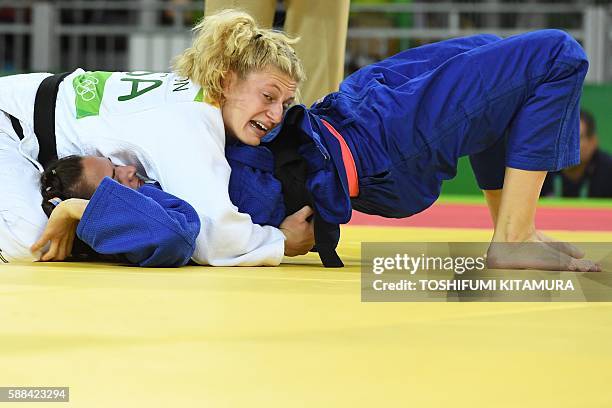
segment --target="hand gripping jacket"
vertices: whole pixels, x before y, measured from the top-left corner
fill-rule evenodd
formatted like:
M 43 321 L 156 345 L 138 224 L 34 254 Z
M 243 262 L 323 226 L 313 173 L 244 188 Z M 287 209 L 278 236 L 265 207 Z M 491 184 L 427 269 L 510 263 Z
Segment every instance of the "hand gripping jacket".
M 241 212 L 250 214 L 255 223 L 278 226 L 286 216 L 295 212 L 305 205 L 310 205 L 315 210 L 315 251 L 319 252 L 324 265 L 328 267 L 339 267 L 344 266 L 335 251 L 340 236 L 339 224 L 347 223 L 350 219 L 352 211 L 346 175 L 339 142 L 322 123 L 320 118 L 310 112 L 302 105 L 292 107 L 287 113 L 282 125 L 274 129 L 266 138 L 267 142 L 257 147 L 237 143 L 226 147 L 226 156 L 232 168 L 229 189 L 231 199 Z

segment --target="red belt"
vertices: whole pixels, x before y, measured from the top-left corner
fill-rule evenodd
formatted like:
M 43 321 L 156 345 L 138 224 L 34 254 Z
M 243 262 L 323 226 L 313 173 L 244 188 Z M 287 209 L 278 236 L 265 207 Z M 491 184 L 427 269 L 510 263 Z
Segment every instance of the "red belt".
M 359 195 L 358 177 L 355 162 L 351 151 L 342 135 L 335 130 L 331 124 L 322 119 L 321 121 L 338 141 L 340 145 L 342 157 L 348 182 L 349 194 L 351 198 L 356 197 Z

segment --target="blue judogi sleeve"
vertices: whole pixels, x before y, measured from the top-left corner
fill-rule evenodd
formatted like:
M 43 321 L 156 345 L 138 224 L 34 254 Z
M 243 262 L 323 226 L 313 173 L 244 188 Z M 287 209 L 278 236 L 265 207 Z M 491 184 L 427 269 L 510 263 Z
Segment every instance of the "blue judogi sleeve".
M 189 262 L 195 248 L 195 240 L 200 230 L 200 220 L 194 209 L 186 202 L 151 185 L 145 185 L 137 191 L 124 186 L 106 176 L 90 200 L 77 229 L 77 236 L 100 254 L 122 254 L 132 263 L 145 267 L 159 267 L 182 266 Z
M 229 184 L 229 193 L 232 203 L 237 207 L 239 212 L 249 214 L 253 223 L 278 227 L 286 216 L 286 212 L 281 189 L 281 184 L 274 176 L 274 158 L 271 151 L 262 146 L 251 146 L 240 143 L 226 146 L 226 157 L 232 169 Z

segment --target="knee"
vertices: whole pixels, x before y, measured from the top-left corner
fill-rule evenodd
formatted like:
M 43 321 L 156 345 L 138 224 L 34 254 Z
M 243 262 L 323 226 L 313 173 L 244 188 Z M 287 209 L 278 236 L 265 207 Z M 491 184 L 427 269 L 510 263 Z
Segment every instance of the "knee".
M 535 32 L 539 40 L 556 58 L 573 65 L 577 62 L 578 64 L 588 62 L 587 57 L 581 45 L 569 34 L 563 30 L 555 29 L 548 29 Z
M 562 45 L 568 42 L 576 42 L 571 35 L 564 31 L 559 29 L 543 29 L 528 33 L 532 37 L 531 40 L 548 45 Z

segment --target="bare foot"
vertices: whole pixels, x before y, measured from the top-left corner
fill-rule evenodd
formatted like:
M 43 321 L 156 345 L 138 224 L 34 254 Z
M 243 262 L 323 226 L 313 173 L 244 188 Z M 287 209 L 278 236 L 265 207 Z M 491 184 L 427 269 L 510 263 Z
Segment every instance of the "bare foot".
M 574 258 L 580 259 L 584 257 L 585 253 L 580 249 L 573 245 L 565 242 L 559 241 L 539 231 L 535 231 L 535 240 L 543 242 L 555 249 L 570 256 Z
M 562 251 L 558 250 L 548 242 L 533 241 L 529 242 L 492 242 L 487 253 L 487 267 L 491 269 L 529 269 L 584 272 L 596 272 L 601 271 L 600 266 L 594 262 L 589 260 L 575 258 Z

